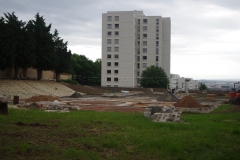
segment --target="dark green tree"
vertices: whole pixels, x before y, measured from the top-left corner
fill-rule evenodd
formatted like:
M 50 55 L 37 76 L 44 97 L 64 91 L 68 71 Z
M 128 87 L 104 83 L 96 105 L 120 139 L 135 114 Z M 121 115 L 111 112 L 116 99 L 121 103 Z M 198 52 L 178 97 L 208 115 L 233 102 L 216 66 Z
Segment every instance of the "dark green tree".
M 73 79 L 78 81 L 80 84 L 87 85 L 94 85 L 95 80 L 96 82 L 95 78 L 96 74 L 95 76 L 96 71 L 95 70 L 93 61 L 90 60 L 83 55 L 74 54 L 73 53 L 71 62 L 72 66 L 72 70 L 71 72 L 73 75 Z
M 7 27 L 9 28 L 10 32 L 10 35 L 9 33 L 8 37 L 11 41 L 11 43 L 15 46 L 14 59 L 13 67 L 15 71 L 15 78 L 17 78 L 19 68 L 27 68 L 33 65 L 35 61 L 36 56 L 34 50 L 34 42 L 33 33 L 32 35 L 31 31 L 28 31 L 26 23 L 21 20 L 18 20 L 18 18 L 14 13 L 4 13 L 6 19 Z
M 0 17 L 0 69 L 3 70 L 8 69 L 6 68 L 12 67 L 14 63 L 14 59 L 15 47 L 13 43 L 11 43 L 11 39 L 9 38 L 11 33 L 9 28 L 8 27 L 4 18 L 2 17 Z
M 59 63 L 58 58 L 56 55 L 54 42 L 53 39 L 53 35 L 50 33 L 51 25 L 50 23 L 48 26 L 46 26 L 45 19 L 37 13 L 35 16 L 35 20 L 33 20 L 29 21 L 29 29 L 34 33 L 35 43 L 36 61 L 36 62 L 33 66 L 37 71 L 37 78 L 39 81 L 42 77 L 42 71 L 45 70 L 54 70 L 58 64 Z
M 141 76 L 140 83 L 142 87 L 151 88 L 166 88 L 169 83 L 169 80 L 164 70 L 160 67 L 154 66 L 149 66 L 151 67 L 147 67 L 146 70 L 143 71 Z
M 101 63 L 102 63 L 101 59 L 98 59 L 93 63 L 94 67 L 94 75 L 92 85 L 96 85 L 100 86 L 101 84 Z
M 199 88 L 200 91 L 207 90 L 208 90 L 207 86 L 203 83 L 200 83 Z
M 60 38 L 59 35 L 58 31 L 56 29 L 53 35 L 53 37 L 55 48 L 55 52 L 58 58 L 59 62 L 55 69 L 56 79 L 59 80 L 59 77 L 60 73 L 67 72 L 69 72 L 71 64 L 71 54 L 72 56 L 70 49 L 68 52 L 67 46 L 67 42 L 63 42 L 63 39 Z

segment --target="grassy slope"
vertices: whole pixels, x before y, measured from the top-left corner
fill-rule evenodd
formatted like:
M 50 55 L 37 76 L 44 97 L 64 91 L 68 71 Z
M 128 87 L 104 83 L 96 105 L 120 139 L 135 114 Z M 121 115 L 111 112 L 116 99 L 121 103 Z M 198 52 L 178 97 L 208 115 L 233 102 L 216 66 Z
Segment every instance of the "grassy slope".
M 48 113 L 37 110 L 25 110 L 9 109 L 9 116 L 0 116 L 0 155 L 1 159 L 93 159 L 238 159 L 240 156 L 240 113 L 220 113 L 231 106 L 226 105 L 222 105 L 215 114 L 184 114 L 182 117 L 186 123 L 154 123 L 147 119 L 143 118 L 143 115 L 138 113 L 97 112 L 91 111 L 74 111 L 67 113 Z

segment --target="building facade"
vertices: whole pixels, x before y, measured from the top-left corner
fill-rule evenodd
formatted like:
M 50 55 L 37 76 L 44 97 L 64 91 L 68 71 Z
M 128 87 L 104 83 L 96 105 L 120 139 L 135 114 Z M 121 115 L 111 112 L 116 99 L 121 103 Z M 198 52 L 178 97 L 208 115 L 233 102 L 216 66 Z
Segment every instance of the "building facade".
M 138 82 L 142 72 L 146 68 L 152 65 L 162 67 L 166 73 L 169 78 L 170 74 L 171 32 L 171 22 L 170 18 L 164 18 L 160 16 L 145 16 L 143 11 L 111 11 L 102 14 L 102 71 L 101 69 L 102 81 L 101 86 L 106 87 L 140 87 Z
M 198 81 L 196 80 L 191 79 L 193 78 L 187 78 L 181 77 L 177 74 L 171 74 L 170 77 L 170 83 L 169 88 L 172 89 L 182 89 L 195 90 L 199 90 L 199 85 L 200 85 Z

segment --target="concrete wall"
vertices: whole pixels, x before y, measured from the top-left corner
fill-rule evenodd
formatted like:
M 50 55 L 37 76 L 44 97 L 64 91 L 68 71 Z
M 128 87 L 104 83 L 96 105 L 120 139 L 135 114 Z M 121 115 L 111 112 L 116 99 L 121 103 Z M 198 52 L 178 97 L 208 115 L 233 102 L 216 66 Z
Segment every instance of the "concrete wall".
M 60 74 L 60 80 L 65 80 L 72 79 L 72 75 L 70 74 Z
M 37 79 L 37 70 L 32 68 L 22 69 L 20 68 L 18 72 L 18 78 L 22 78 L 22 75 L 24 78 L 31 79 Z M 13 68 L 9 68 L 4 71 L 1 71 L 0 69 L 0 78 L 15 78 L 15 72 Z M 43 71 L 42 74 L 42 78 L 45 79 L 55 79 L 55 73 L 51 71 Z

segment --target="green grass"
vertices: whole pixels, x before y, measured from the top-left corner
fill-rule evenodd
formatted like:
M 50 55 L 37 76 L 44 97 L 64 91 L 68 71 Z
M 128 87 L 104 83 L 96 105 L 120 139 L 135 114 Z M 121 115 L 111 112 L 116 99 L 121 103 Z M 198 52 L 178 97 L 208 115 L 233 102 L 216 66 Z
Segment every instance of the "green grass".
M 39 110 L 29 110 L 9 109 L 9 116 L 0 115 L 0 159 L 72 159 L 154 159 L 201 159 L 239 159 L 240 155 L 240 112 L 232 113 L 224 113 L 231 105 L 223 105 L 218 108 L 223 113 L 197 114 L 186 113 L 181 116 L 186 123 L 157 123 L 143 117 L 143 114 L 137 113 L 104 112 L 84 111 L 72 111 L 68 113 L 49 113 Z

